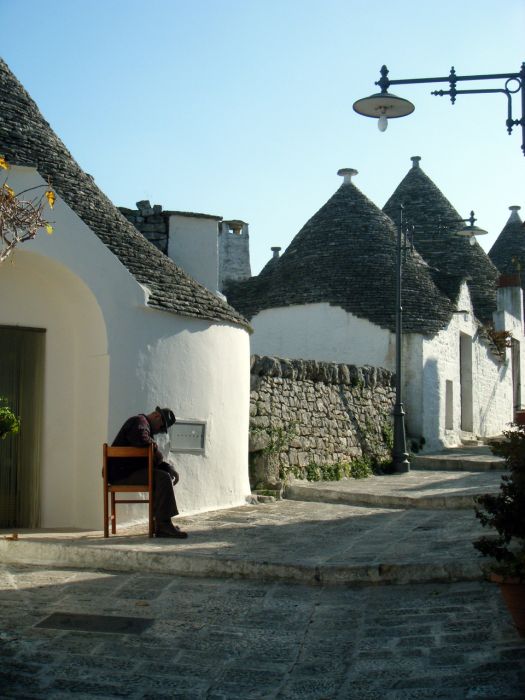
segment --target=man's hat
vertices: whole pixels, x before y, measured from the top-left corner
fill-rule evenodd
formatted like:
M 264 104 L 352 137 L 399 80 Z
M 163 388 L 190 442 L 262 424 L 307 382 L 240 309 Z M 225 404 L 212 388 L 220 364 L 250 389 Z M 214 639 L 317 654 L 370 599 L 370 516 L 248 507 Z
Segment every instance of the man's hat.
M 162 416 L 163 424 L 163 431 L 161 432 L 167 433 L 168 428 L 175 424 L 176 420 L 175 416 L 172 410 L 168 408 L 161 408 L 157 406 L 156 411 Z

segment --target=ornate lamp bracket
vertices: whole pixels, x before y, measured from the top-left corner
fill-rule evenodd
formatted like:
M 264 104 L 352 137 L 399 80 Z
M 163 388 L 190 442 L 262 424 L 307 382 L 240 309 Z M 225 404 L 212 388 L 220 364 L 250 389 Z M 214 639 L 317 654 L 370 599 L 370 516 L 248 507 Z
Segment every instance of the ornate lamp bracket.
M 513 73 L 472 75 L 457 75 L 454 67 L 452 67 L 448 76 L 429 78 L 405 79 L 390 80 L 388 76 L 389 72 L 384 64 L 380 71 L 381 76 L 380 80 L 375 82 L 381 89 L 381 95 L 388 96 L 388 88 L 392 85 L 424 83 L 449 82 L 449 90 L 436 90 L 431 93 L 436 96 L 450 96 L 451 103 L 455 104 L 457 96 L 463 94 L 476 94 L 503 93 L 507 99 L 507 118 L 505 122 L 508 134 L 512 133 L 513 127 L 522 126 L 522 151 L 525 156 L 525 62 L 523 62 L 519 73 Z M 469 81 L 486 81 L 489 80 L 505 80 L 503 87 L 497 88 L 475 89 L 457 89 L 457 83 Z M 521 92 L 521 99 L 522 113 L 521 118 L 515 119 L 513 115 L 512 96 Z M 361 106 L 357 111 L 366 116 L 379 116 L 372 112 L 367 114 L 365 100 L 360 100 Z

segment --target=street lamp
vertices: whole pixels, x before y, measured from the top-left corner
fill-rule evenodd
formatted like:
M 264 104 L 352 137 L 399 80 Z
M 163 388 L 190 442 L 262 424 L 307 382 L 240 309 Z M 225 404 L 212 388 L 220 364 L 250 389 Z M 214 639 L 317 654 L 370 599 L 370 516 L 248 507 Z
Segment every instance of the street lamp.
M 415 108 L 411 102 L 388 92 L 389 85 L 445 82 L 449 82 L 449 90 L 435 90 L 431 94 L 439 96 L 449 95 L 453 105 L 458 94 L 504 93 L 507 98 L 508 107 L 506 123 L 507 131 L 511 133 L 514 126 L 522 126 L 522 150 L 525 156 L 525 61 L 518 73 L 512 73 L 457 76 L 453 66 L 448 77 L 389 80 L 388 75 L 389 71 L 384 64 L 381 69 L 381 78 L 375 84 L 381 87 L 381 92 L 356 101 L 353 106 L 354 110 L 362 115 L 378 119 L 378 126 L 381 131 L 387 130 L 388 119 L 405 116 L 412 113 Z M 484 89 L 456 90 L 456 83 L 466 81 L 495 80 L 505 80 L 504 88 Z M 513 119 L 512 112 L 512 95 L 521 92 L 522 119 Z
M 474 215 L 474 211 L 470 211 L 470 217 L 466 219 L 462 219 L 448 222 L 439 222 L 439 226 L 443 226 L 447 228 L 451 228 L 459 225 L 460 223 L 467 224 L 460 227 L 454 232 L 454 235 L 468 239 L 470 244 L 474 245 L 476 240 L 476 236 L 488 234 L 489 232 L 475 225 L 476 219 Z
M 393 413 L 394 420 L 393 439 L 393 448 L 392 452 L 394 473 L 405 473 L 410 471 L 406 441 L 405 414 L 402 395 L 403 388 L 402 383 L 402 367 L 403 333 L 402 318 L 403 314 L 402 299 L 402 275 L 403 263 L 408 249 L 412 248 L 413 238 L 407 246 L 407 223 L 404 214 L 404 207 L 401 203 L 397 234 L 396 257 L 396 313 L 395 320 L 396 348 L 396 365 L 395 374 L 396 378 L 395 391 L 396 395 Z M 487 234 L 487 231 L 475 225 L 476 219 L 472 210 L 469 218 L 452 221 L 439 222 L 438 228 L 455 228 L 454 235 L 468 239 L 472 246 L 475 242 L 475 236 Z
M 406 254 L 407 247 L 406 242 L 406 227 L 403 215 L 404 207 L 400 204 L 400 213 L 397 231 L 396 262 L 396 314 L 395 321 L 396 343 L 396 382 L 395 386 L 396 398 L 393 413 L 394 419 L 393 442 L 393 468 L 396 473 L 405 473 L 411 470 L 406 444 L 405 415 L 402 398 L 402 272 L 403 258 Z

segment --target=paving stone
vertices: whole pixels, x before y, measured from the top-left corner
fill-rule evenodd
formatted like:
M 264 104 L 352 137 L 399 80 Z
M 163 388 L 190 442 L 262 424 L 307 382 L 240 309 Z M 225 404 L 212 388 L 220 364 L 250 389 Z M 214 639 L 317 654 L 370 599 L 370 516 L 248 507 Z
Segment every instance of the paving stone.
M 22 673 L 16 669 L 9 669 L 9 667 L 3 665 L 3 669 L 0 669 L 0 687 L 4 693 L 8 691 L 13 695 L 15 691 L 24 692 L 29 692 L 39 690 L 42 688 L 42 680 L 38 677 Z
M 62 691 L 70 695 L 81 693 L 87 697 L 94 696 L 106 696 L 118 698 L 127 698 L 131 697 L 133 693 L 132 689 L 123 687 L 119 687 L 107 684 L 88 681 L 84 679 L 80 680 L 73 680 L 62 678 L 56 678 L 49 687 L 49 693 L 51 694 L 55 691 Z
M 435 650 L 430 654 L 429 665 L 439 667 L 452 667 L 463 666 L 465 663 L 465 654 L 451 654 L 447 652 L 443 653 L 443 652 L 440 653 Z
M 299 680 L 293 680 L 286 683 L 276 697 L 280 700 L 329 700 L 336 695 L 341 684 L 338 680 L 330 677 L 326 678 L 312 678 L 306 677 Z
M 401 691 L 388 691 L 383 697 L 387 700 L 465 700 L 467 690 L 462 687 L 444 689 L 437 687 L 432 688 L 417 688 L 412 690 L 408 689 L 404 689 Z

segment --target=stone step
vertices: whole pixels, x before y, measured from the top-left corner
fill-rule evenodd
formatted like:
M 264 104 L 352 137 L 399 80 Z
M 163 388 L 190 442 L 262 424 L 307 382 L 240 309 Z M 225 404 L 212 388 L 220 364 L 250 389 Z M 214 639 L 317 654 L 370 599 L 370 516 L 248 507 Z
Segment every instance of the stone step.
M 467 472 L 459 470 L 449 471 L 433 471 L 424 470 L 412 470 L 406 474 L 372 476 L 365 479 L 344 479 L 340 481 L 310 482 L 302 480 L 294 480 L 285 490 L 285 498 L 300 501 L 345 504 L 353 506 L 360 506 L 413 509 L 472 509 L 475 503 L 475 497 L 485 493 L 497 493 L 501 482 L 501 474 L 496 471 L 484 470 Z
M 411 469 L 419 470 L 446 471 L 483 472 L 497 470 L 504 470 L 506 467 L 504 459 L 493 454 L 489 447 L 482 445 L 477 446 L 452 448 L 436 452 L 411 455 L 410 459 Z
M 462 493 L 456 494 L 417 495 L 414 496 L 391 493 L 378 494 L 372 491 L 368 492 L 362 490 L 354 492 L 342 491 L 338 489 L 336 484 L 330 489 L 321 490 L 314 485 L 299 484 L 294 483 L 285 490 L 285 499 L 313 502 L 345 504 L 352 506 L 362 506 L 388 508 L 410 509 L 414 508 L 427 510 L 440 509 L 472 509 L 475 504 L 475 495 Z
M 102 540 L 98 543 L 66 540 L 56 541 L 37 540 L 22 536 L 13 541 L 0 540 L 0 563 L 7 564 L 68 567 L 114 571 L 169 574 L 173 575 L 212 578 L 238 578 L 260 581 L 277 581 L 310 585 L 345 586 L 354 585 L 402 584 L 467 581 L 481 581 L 485 575 L 484 563 L 471 557 L 465 559 L 452 557 L 439 561 L 419 561 L 417 556 L 410 562 L 396 562 L 395 557 L 384 562 L 357 563 L 345 562 L 334 564 L 322 561 L 300 561 L 282 562 L 277 556 L 273 561 L 266 558 L 227 558 L 210 554 L 204 557 L 181 552 L 163 543 L 159 549 L 156 541 L 146 540 L 139 545 L 127 542 L 125 538 L 120 538 L 116 547 Z

